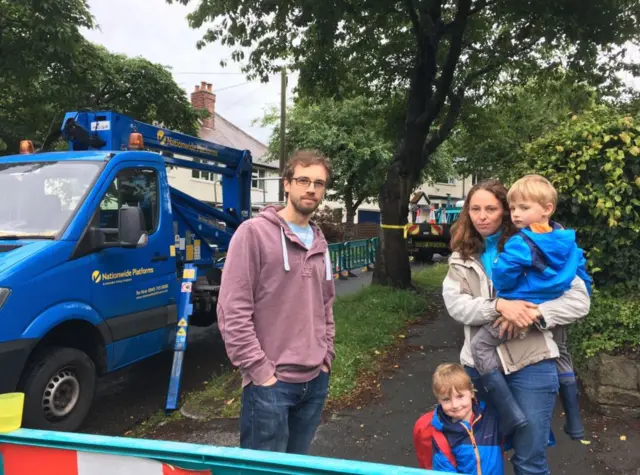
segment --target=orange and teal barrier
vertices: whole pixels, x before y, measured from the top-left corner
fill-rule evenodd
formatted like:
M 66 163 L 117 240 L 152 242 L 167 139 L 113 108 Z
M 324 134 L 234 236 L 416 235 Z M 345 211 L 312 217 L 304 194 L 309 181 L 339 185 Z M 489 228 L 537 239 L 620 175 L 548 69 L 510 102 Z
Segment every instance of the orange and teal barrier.
M 357 461 L 249 450 L 245 449 L 210 446 L 163 441 L 22 429 L 0 435 L 0 475 L 223 475 L 431 475 L 441 473 L 426 470 Z

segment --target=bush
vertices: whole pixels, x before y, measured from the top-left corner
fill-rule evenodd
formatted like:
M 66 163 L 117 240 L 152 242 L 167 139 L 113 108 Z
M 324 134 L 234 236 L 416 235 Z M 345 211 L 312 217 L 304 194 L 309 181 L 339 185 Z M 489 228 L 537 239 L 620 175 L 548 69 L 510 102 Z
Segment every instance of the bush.
M 614 354 L 637 354 L 640 347 L 640 299 L 632 297 L 621 298 L 607 294 L 596 292 L 593 301 L 590 314 L 569 327 L 569 345 L 573 356 L 578 364 L 600 353 Z
M 550 179 L 559 192 L 558 210 L 554 218 L 565 226 L 576 229 L 580 245 L 588 252 L 589 268 L 597 286 L 636 291 L 640 289 L 640 247 L 637 243 L 640 230 L 640 129 L 637 125 L 637 119 L 627 116 L 617 116 L 606 108 L 599 108 L 580 117 L 575 116 L 550 134 L 535 142 L 528 148 L 532 169 Z
M 312 217 L 312 219 L 322 231 L 328 243 L 336 243 L 344 241 L 344 226 L 342 222 L 342 208 L 331 208 L 325 205 L 322 209 L 318 208 Z

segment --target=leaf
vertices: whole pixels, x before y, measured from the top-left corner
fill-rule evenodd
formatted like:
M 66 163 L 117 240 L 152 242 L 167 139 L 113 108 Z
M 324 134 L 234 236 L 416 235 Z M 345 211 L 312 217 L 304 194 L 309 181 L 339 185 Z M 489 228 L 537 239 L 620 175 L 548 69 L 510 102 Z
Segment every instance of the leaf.
M 629 145 L 631 141 L 631 138 L 628 133 L 624 132 L 619 135 L 619 136 L 622 141 L 626 144 Z

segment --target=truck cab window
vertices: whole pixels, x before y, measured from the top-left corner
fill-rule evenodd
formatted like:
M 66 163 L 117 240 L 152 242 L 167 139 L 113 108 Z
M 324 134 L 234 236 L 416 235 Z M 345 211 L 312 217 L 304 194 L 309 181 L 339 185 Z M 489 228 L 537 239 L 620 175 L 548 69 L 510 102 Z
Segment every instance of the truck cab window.
M 100 205 L 100 229 L 117 229 L 119 209 L 124 205 L 141 207 L 145 220 L 145 229 L 148 234 L 152 234 L 156 229 L 158 222 L 158 178 L 155 169 L 126 169 L 118 173 L 117 177 L 111 184 Z M 113 241 L 117 240 L 117 234 L 107 233 L 107 241 Z
M 14 235 L 35 238 L 52 238 L 64 229 L 65 225 L 81 203 L 87 191 L 100 168 L 99 163 L 74 161 L 65 162 L 45 161 L 41 162 L 7 163 L 0 164 L 0 188 L 4 198 L 0 204 L 0 236 Z

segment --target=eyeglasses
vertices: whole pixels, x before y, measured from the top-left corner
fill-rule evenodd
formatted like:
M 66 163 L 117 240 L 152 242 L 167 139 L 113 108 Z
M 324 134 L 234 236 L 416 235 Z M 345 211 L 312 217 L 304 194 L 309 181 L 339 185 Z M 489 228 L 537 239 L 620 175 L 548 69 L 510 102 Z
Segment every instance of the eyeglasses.
M 308 188 L 309 186 L 312 182 L 309 178 L 305 177 L 293 177 L 291 180 L 296 182 L 297 185 L 304 188 Z M 317 180 L 313 181 L 314 188 L 321 190 L 325 188 L 326 184 L 324 181 L 320 180 Z

